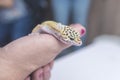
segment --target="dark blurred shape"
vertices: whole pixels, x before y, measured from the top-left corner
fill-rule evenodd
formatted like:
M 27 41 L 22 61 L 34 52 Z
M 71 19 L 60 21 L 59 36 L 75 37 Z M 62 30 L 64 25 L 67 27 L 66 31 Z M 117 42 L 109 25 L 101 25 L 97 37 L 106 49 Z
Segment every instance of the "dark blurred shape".
M 11 41 L 26 35 L 31 32 L 31 31 L 33 28 L 34 27 L 38 24 L 47 19 L 48 16 L 46 16 L 47 14 L 46 15 L 47 11 L 46 13 L 48 6 L 48 2 L 46 0 L 0 0 L 0 46 L 4 46 L 5 45 Z M 7 6 L 8 4 L 9 3 L 9 6 Z M 7 2 L 5 1 L 9 1 Z
M 2 45 L 0 46 L 3 46 L 7 44 L 9 42 L 16 39 L 26 35 L 30 32 L 32 24 L 31 14 L 27 7 L 27 6 L 23 0 L 11 0 L 12 2 L 10 3 L 14 4 L 8 7 L 6 7 L 7 3 L 6 6 L 4 3 L 3 7 L 0 8 L 0 33 L 1 31 L 0 38 L 0 42 Z M 8 1 L 10 0 L 6 0 Z
M 35 24 L 36 24 L 40 23 L 48 18 L 48 16 L 46 16 L 48 13 L 47 9 L 48 11 L 48 1 L 46 0 L 26 0 L 24 1 L 28 4 L 27 5 L 29 8 L 32 14 L 33 19 L 35 20 Z

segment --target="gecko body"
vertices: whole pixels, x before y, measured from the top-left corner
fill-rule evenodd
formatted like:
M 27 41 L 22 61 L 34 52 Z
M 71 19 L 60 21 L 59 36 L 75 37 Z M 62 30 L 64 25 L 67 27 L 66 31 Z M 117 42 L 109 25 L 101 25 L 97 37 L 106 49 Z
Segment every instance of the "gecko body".
M 64 25 L 60 23 L 58 23 L 54 21 L 46 21 L 38 25 L 34 28 L 32 32 L 41 32 L 39 33 L 44 32 L 52 35 L 62 42 L 66 44 L 74 45 L 79 46 L 83 43 L 82 42 L 80 38 L 81 37 L 79 32 L 73 29 L 72 27 Z

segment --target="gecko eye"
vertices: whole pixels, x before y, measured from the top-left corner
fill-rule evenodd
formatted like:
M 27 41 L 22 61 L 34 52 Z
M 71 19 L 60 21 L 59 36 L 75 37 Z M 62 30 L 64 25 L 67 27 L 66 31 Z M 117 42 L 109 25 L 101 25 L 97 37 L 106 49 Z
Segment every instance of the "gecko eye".
M 70 38 L 70 40 L 74 40 L 74 38 Z

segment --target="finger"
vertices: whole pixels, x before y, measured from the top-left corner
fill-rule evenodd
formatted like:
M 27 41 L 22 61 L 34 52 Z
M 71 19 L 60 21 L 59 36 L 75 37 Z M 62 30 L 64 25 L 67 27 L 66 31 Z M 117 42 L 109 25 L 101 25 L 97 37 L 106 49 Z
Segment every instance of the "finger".
M 81 37 L 85 35 L 86 34 L 86 30 L 85 27 L 81 26 L 83 25 L 77 24 L 71 24 L 70 26 L 74 28 L 75 28 L 75 30 L 79 31 L 81 36 Z
M 55 61 L 51 61 L 49 64 L 51 70 L 53 68 L 54 62 Z
M 51 75 L 50 69 L 51 70 L 49 65 L 48 65 L 44 67 L 43 70 L 43 76 L 44 80 L 49 80 Z
M 43 80 L 43 70 L 44 69 L 40 68 L 39 69 L 34 72 L 33 72 L 31 76 L 32 80 Z
M 26 80 L 30 80 L 30 76 L 25 79 Z
M 43 78 L 43 74 L 40 75 L 38 80 L 45 80 Z

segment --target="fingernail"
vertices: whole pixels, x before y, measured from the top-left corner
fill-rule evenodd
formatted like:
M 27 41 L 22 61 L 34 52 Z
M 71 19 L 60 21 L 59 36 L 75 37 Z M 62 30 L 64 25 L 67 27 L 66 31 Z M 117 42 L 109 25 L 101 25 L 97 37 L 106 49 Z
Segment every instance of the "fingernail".
M 86 29 L 81 29 L 81 32 L 80 32 L 82 36 L 84 35 L 86 31 L 84 30 Z

